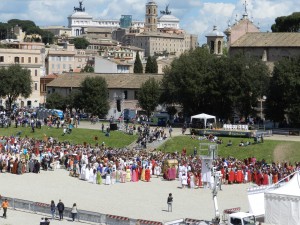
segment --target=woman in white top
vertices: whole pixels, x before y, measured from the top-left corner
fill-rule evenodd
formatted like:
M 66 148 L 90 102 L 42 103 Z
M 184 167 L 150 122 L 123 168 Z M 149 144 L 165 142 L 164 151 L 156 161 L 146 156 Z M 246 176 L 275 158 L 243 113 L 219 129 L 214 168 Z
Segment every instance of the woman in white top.
M 71 210 L 72 218 L 73 221 L 75 221 L 75 219 L 77 216 L 78 210 L 77 212 L 77 207 L 76 203 L 74 203 Z

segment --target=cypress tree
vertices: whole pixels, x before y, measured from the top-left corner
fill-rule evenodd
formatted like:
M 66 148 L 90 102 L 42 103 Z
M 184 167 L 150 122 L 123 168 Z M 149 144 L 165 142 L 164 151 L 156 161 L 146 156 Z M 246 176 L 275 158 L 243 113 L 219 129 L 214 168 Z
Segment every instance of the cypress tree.
M 137 51 L 136 56 L 136 58 L 134 64 L 134 73 L 143 73 L 143 68 L 141 60 L 140 61 L 139 51 Z
M 152 73 L 156 73 L 157 75 L 158 71 L 158 66 L 157 62 L 156 57 L 152 57 Z
M 153 65 L 151 56 L 150 55 L 147 59 L 147 61 L 145 69 L 145 73 L 152 73 L 153 69 Z

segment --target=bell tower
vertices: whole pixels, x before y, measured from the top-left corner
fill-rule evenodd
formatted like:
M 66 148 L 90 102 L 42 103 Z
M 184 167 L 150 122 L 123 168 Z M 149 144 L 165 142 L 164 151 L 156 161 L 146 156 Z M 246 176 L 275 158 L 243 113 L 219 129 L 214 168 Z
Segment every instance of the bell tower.
M 146 5 L 145 23 L 145 31 L 148 32 L 156 32 L 157 30 L 157 16 L 158 14 L 157 9 L 158 7 L 154 0 L 149 0 L 147 4 Z

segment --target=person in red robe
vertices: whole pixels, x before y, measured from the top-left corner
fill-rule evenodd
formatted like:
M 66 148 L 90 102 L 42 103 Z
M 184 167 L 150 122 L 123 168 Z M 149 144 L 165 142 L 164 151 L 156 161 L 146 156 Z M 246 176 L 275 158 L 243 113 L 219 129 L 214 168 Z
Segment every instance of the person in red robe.
M 264 185 L 268 185 L 269 184 L 268 175 L 265 171 L 263 174 L 263 180 L 262 184 Z
M 237 174 L 236 178 L 236 182 L 238 183 L 242 183 L 243 181 L 243 175 L 241 170 L 239 169 L 236 174 Z
M 262 185 L 263 177 L 262 173 L 259 171 L 258 172 L 256 178 L 256 183 L 259 187 L 260 186 Z
M 232 184 L 234 182 L 235 174 L 233 170 L 234 169 L 230 169 L 228 181 L 229 184 Z
M 150 177 L 151 173 L 151 172 L 149 167 L 147 167 L 145 171 L 145 181 L 147 182 L 151 181 L 150 180 L 151 175 Z

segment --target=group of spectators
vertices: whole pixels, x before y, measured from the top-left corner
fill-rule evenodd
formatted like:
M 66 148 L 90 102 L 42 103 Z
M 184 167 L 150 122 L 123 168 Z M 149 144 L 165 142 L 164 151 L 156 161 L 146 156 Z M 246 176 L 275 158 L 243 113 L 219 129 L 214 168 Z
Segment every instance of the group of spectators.
M 6 137 L 4 136 L 0 138 L 0 172 L 8 172 L 21 175 L 28 172 L 39 173 L 40 169 L 47 170 L 51 170 L 63 167 L 68 170 L 70 175 L 95 184 L 104 184 L 108 185 L 117 183 L 121 183 L 142 181 L 149 182 L 151 177 L 158 176 L 168 179 L 168 172 L 165 164 L 167 160 L 174 160 L 179 162 L 171 167 L 175 169 L 177 179 L 180 181 L 183 188 L 187 187 L 192 188 L 201 187 L 214 182 L 203 172 L 202 160 L 195 150 L 194 154 L 188 155 L 185 148 L 181 152 L 169 153 L 154 150 L 150 152 L 145 150 L 138 150 L 123 148 L 120 149 L 107 147 L 104 143 L 98 146 L 84 145 L 72 145 L 68 142 L 58 142 L 52 137 L 41 140 L 24 137 Z M 300 162 L 276 162 L 268 163 L 263 160 L 259 161 L 253 157 L 242 160 L 239 160 L 233 157 L 227 158 L 218 158 L 205 167 L 208 172 L 213 168 L 222 173 L 222 184 L 233 184 L 238 183 L 253 182 L 259 185 L 267 185 L 275 183 L 279 181 L 295 171 L 300 169 Z M 158 127 L 156 132 L 161 132 Z M 210 178 L 214 173 L 210 173 Z

